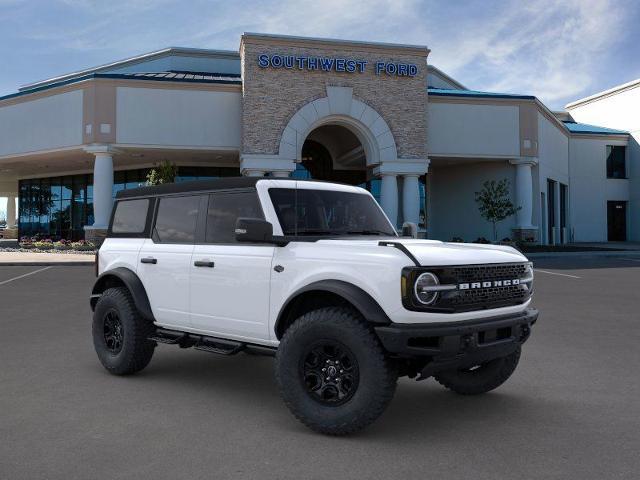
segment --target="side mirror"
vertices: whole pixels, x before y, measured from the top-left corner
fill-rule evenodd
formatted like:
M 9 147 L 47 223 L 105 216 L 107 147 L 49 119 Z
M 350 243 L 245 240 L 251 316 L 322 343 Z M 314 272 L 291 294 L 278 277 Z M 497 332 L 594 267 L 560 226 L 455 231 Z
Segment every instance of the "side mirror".
M 417 224 L 410 222 L 405 222 L 402 227 L 402 237 L 418 238 L 418 228 Z
M 263 219 L 253 218 L 245 218 L 241 217 L 236 220 L 235 232 L 236 240 L 239 242 L 264 243 L 271 243 L 273 240 L 273 227 L 271 223 Z

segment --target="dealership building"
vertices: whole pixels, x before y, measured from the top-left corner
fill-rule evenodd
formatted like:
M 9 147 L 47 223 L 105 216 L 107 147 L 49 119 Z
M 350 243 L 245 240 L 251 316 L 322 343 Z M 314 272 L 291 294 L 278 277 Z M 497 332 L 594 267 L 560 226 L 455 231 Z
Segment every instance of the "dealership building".
M 499 223 L 499 237 L 519 238 L 544 244 L 640 240 L 640 80 L 572 103 L 562 112 L 552 112 L 534 96 L 470 90 L 428 62 L 429 48 L 418 46 L 309 38 L 245 33 L 241 38 L 239 51 L 170 48 L 23 86 L 17 93 L 0 97 L 0 197 L 8 197 L 8 224 L 12 227 L 17 216 L 17 235 L 59 238 L 100 238 L 105 233 L 115 192 L 143 184 L 150 168 L 165 160 L 178 166 L 178 180 L 245 175 L 328 180 L 360 185 L 370 190 L 398 228 L 405 222 L 417 223 L 423 236 L 442 240 L 492 238 L 492 226 L 480 217 L 474 196 L 485 181 L 507 179 L 517 214 Z

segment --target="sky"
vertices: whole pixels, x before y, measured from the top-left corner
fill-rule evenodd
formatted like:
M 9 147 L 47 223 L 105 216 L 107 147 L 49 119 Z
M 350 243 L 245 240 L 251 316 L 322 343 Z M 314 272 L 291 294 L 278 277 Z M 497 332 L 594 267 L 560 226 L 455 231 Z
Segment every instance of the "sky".
M 535 95 L 551 109 L 560 109 L 568 102 L 640 77 L 640 3 L 636 0 L 498 0 L 442 0 L 428 1 L 406 0 L 258 0 L 252 1 L 174 0 L 0 0 L 0 95 L 15 92 L 20 85 L 170 46 L 178 46 L 238 50 L 240 36 L 244 31 L 426 45 L 432 50 L 427 60 L 471 89 Z M 4 204 L 0 200 L 0 216 Z

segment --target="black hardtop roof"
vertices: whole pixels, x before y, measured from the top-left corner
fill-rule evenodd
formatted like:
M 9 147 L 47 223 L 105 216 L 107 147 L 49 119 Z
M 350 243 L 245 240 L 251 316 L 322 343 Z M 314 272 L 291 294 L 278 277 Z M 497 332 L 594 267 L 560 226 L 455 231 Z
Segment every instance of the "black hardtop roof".
M 116 199 L 157 196 L 183 193 L 212 191 L 254 188 L 257 182 L 261 180 L 284 180 L 308 183 L 330 183 L 334 184 L 349 185 L 344 183 L 311 179 L 307 180 L 301 180 L 289 178 L 267 177 L 227 177 L 205 180 L 199 180 L 165 184 L 154 186 L 147 186 L 117 191 Z
M 222 190 L 253 188 L 259 180 L 263 179 L 263 177 L 224 177 L 215 179 L 190 181 L 164 184 L 155 186 L 148 186 L 129 189 L 119 191 L 116 195 L 117 199 L 137 197 L 142 197 L 192 192 Z

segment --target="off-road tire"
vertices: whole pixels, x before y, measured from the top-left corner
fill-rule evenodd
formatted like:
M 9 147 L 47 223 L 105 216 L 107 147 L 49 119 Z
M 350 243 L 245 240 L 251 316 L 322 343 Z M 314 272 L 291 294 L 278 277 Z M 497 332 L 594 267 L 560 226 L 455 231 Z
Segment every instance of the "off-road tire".
M 485 393 L 495 389 L 501 385 L 510 377 L 517 367 L 521 353 L 520 346 L 516 351 L 507 356 L 492 360 L 472 370 L 467 369 L 461 370 L 446 371 L 434 375 L 435 380 L 448 389 L 456 393 L 463 395 L 476 395 Z
M 153 330 L 153 324 L 143 318 L 136 309 L 132 296 L 126 288 L 109 288 L 101 295 L 94 309 L 92 330 L 94 347 L 101 363 L 110 373 L 117 375 L 126 375 L 135 373 L 145 368 L 152 358 L 157 343 L 147 339 Z M 110 349 L 105 338 L 105 323 L 107 315 L 114 315 L 114 311 L 117 316 L 121 325 L 122 338 L 120 349 L 116 354 Z
M 395 364 L 387 358 L 373 331 L 362 319 L 358 313 L 347 308 L 329 307 L 309 312 L 298 318 L 286 331 L 280 343 L 276 356 L 276 379 L 282 398 L 289 409 L 298 420 L 316 432 L 335 436 L 350 434 L 365 428 L 381 415 L 392 399 L 396 388 L 398 374 Z M 335 342 L 348 350 L 355 360 L 358 374 L 358 380 L 350 396 L 341 403 L 334 405 L 326 405 L 309 391 L 304 372 L 307 352 L 320 342 Z

